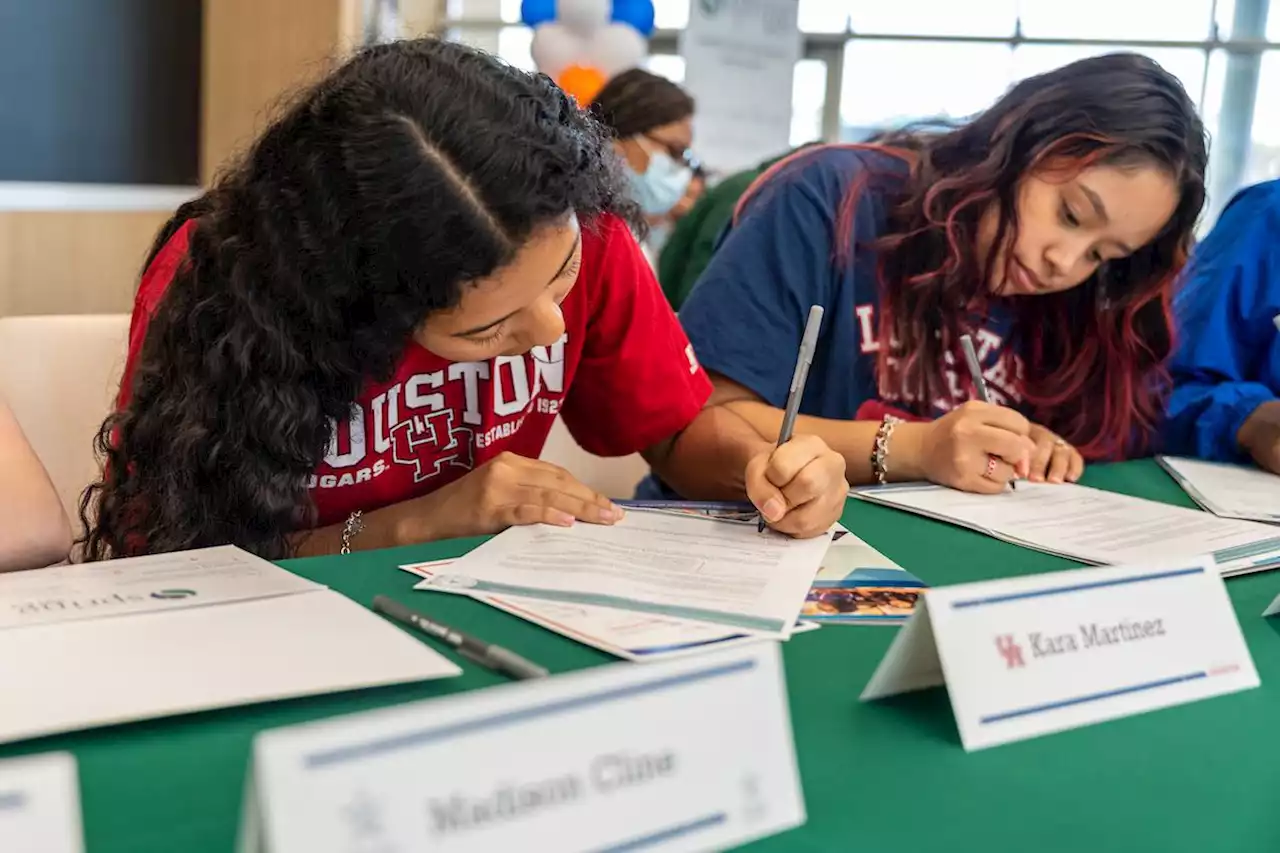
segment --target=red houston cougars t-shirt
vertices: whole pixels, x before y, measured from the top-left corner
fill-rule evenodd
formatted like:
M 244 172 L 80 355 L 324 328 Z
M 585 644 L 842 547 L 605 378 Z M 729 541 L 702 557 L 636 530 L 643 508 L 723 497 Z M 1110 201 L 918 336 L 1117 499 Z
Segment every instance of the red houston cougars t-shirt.
M 623 456 L 653 445 L 688 426 L 709 397 L 711 385 L 626 225 L 615 217 L 605 217 L 582 233 L 582 263 L 578 281 L 561 306 L 567 333 L 556 343 L 524 354 L 468 363 L 448 362 L 411 341 L 389 382 L 366 385 L 347 422 L 334 424 L 326 457 L 308 483 L 323 526 L 342 521 L 356 509 L 367 511 L 428 493 L 451 482 L 506 450 L 530 458 L 538 458 L 556 416 L 561 414 L 572 434 L 587 451 L 603 456 Z M 125 404 L 149 320 L 185 254 L 193 223 L 188 222 L 172 237 L 144 274 L 135 302 L 127 360 L 119 403 Z

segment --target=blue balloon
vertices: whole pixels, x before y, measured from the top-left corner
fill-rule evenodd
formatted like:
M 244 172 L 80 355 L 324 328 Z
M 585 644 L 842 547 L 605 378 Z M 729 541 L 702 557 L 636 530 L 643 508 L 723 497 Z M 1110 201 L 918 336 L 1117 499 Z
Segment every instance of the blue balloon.
M 528 26 L 533 27 L 556 19 L 556 0 L 522 0 L 521 9 L 521 22 Z
M 652 0 L 613 0 L 611 20 L 617 22 L 628 24 L 645 36 L 650 36 L 654 29 L 654 8 Z

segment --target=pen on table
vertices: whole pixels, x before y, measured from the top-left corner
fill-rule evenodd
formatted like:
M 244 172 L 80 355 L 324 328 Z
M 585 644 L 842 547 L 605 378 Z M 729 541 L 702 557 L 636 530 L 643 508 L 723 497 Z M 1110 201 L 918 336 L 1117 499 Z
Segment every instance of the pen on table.
M 477 638 L 438 622 L 384 595 L 377 595 L 372 602 L 374 611 L 440 640 L 452 646 L 465 657 L 488 668 L 517 679 L 529 679 L 548 676 L 547 670 L 502 647 L 487 643 Z
M 964 355 L 978 399 L 984 403 L 990 403 L 989 393 L 974 346 L 972 336 L 965 334 L 960 337 L 960 342 Z M 1016 490 L 1016 484 L 1012 479 L 1009 483 L 1011 490 Z
M 811 363 L 813 359 L 824 310 L 821 305 L 812 305 L 809 311 L 804 330 L 791 383 L 786 407 L 776 446 L 780 447 L 791 439 Z M 767 525 L 761 513 L 758 523 L 758 532 L 762 533 Z

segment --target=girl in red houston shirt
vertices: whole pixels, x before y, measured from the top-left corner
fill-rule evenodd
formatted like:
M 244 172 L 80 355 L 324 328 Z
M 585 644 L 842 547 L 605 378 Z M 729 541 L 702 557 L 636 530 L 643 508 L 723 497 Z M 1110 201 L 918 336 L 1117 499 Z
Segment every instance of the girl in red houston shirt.
M 641 452 L 663 479 L 688 496 L 716 499 L 748 496 L 776 529 L 798 536 L 816 535 L 836 520 L 845 498 L 844 460 L 815 438 L 800 436 L 776 451 L 734 413 L 706 408 L 711 386 L 627 229 L 635 214 L 605 133 L 545 77 L 527 74 L 462 45 L 420 39 L 368 48 L 299 98 L 202 198 L 180 209 L 158 237 L 138 292 L 118 410 L 103 425 L 98 441 L 106 473 L 83 500 L 87 557 L 100 558 L 232 543 L 268 557 L 339 552 L 495 532 L 511 524 L 613 523 L 620 509 L 561 469 L 536 460 L 557 415 L 586 450 L 604 456 Z

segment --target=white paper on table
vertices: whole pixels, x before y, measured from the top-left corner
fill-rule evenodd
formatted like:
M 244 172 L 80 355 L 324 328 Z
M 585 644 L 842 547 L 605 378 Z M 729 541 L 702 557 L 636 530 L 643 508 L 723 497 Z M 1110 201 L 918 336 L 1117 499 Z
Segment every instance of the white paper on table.
M 723 625 L 616 608 L 520 596 L 478 594 L 470 596 L 478 601 L 576 641 L 626 660 L 650 662 L 772 639 L 772 635 L 743 630 L 727 629 Z M 453 560 L 439 560 L 425 563 L 403 565 L 401 569 L 424 579 L 430 579 Z M 794 627 L 792 634 L 811 631 L 821 627 L 815 623 L 803 622 Z M 427 591 L 436 591 L 427 584 Z
M 1043 484 L 1022 481 L 1016 490 L 994 495 L 977 495 L 926 483 L 913 483 L 856 489 L 852 494 L 861 499 L 963 526 L 1021 546 L 1093 564 L 1123 564 L 1212 555 L 1223 577 L 1280 567 L 1280 532 L 1269 526 L 1253 522 L 1220 518 L 1212 514 L 1072 484 Z
M 74 757 L 69 753 L 61 752 L 0 761 L 0 850 L 9 853 L 83 853 L 84 848 L 77 769 Z
M 138 558 L 72 565 L 0 575 L 0 629 L 208 606 L 326 589 L 323 585 L 299 577 L 231 545 Z
M 830 534 L 802 541 L 768 531 L 761 535 L 754 528 L 659 513 L 631 513 L 614 526 L 579 524 L 567 529 L 541 525 L 510 528 L 466 555 L 425 583 L 429 588 L 465 594 L 515 595 L 608 606 L 710 622 L 784 638 L 789 637 L 830 540 Z
M 88 598 L 78 597 L 86 587 L 68 584 L 66 598 L 38 598 L 45 608 L 61 600 L 69 610 L 104 613 L 102 618 L 85 618 L 0 629 L 0 683 L 6 686 L 0 708 L 0 743 L 57 733 L 243 704 L 459 675 L 458 667 L 418 639 L 342 595 L 241 551 L 239 560 L 255 566 L 240 591 L 246 596 L 256 589 L 260 598 L 239 598 L 234 590 L 221 590 L 222 601 L 191 607 L 204 587 L 200 576 L 186 576 L 183 589 L 196 590 L 175 608 L 149 612 L 129 612 L 136 603 L 94 585 Z M 124 589 L 139 595 L 153 569 L 167 578 L 174 554 L 97 564 Z M 292 585 L 297 593 L 278 594 Z M 168 599 L 153 599 L 162 606 L 171 603 Z
M 1271 523 L 1280 523 L 1280 477 L 1256 467 L 1177 457 L 1161 456 L 1156 459 L 1197 504 L 1213 514 L 1223 517 Z

